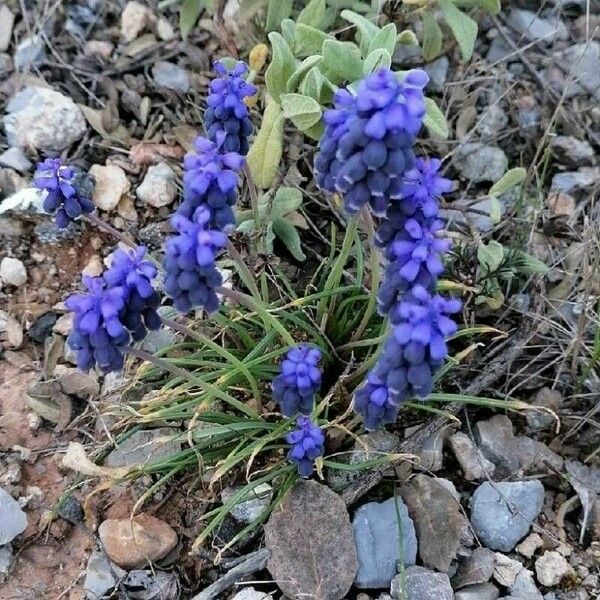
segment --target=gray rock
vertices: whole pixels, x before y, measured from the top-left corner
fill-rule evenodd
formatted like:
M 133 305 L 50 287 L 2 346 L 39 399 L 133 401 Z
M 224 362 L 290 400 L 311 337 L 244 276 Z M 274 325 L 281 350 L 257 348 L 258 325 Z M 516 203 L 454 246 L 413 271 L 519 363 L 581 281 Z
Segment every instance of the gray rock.
M 13 539 L 24 531 L 27 526 L 27 517 L 16 500 L 6 491 L 0 488 L 0 546 L 10 543 Z
M 425 65 L 424 69 L 429 76 L 429 81 L 426 88 L 431 91 L 440 93 L 444 91 L 445 84 L 447 79 L 449 67 L 449 59 L 445 55 Z
M 509 589 L 511 593 L 512 597 L 525 600 L 543 600 L 543 597 L 536 585 L 533 578 L 533 574 L 528 569 L 522 569 L 517 575 L 514 584 Z
M 405 566 L 414 565 L 416 560 L 417 542 L 414 524 L 408 513 L 407 508 L 401 498 L 391 498 L 382 503 L 372 502 L 365 504 L 358 508 L 352 522 L 359 566 L 355 581 L 356 588 L 384 588 L 388 586 L 397 573 L 397 564 L 402 558 Z M 402 553 L 399 542 L 400 530 L 402 534 Z M 400 518 L 400 524 L 398 520 L 398 514 Z
M 404 573 L 397 576 L 393 579 L 390 592 L 392 597 L 397 600 L 453 600 L 454 597 L 448 576 L 442 573 L 438 573 L 419 566 L 411 566 L 406 569 Z
M 544 487 L 538 480 L 519 482 L 504 482 L 493 484 L 486 482 L 480 485 L 474 493 L 471 500 L 471 523 L 476 534 L 485 546 L 492 549 L 507 552 L 511 551 L 522 538 L 528 533 L 531 526 L 541 511 L 544 497 Z
M 484 583 L 466 587 L 455 593 L 454 600 L 496 600 L 499 596 L 499 590 L 491 583 Z
M 123 584 L 127 590 L 129 598 L 133 600 L 176 600 L 179 596 L 180 587 L 179 582 L 175 573 L 162 571 L 138 570 L 134 570 L 129 572 L 123 580 Z
M 478 445 L 480 449 L 487 458 L 496 465 L 496 475 L 502 477 L 509 476 L 518 472 L 520 465 L 520 460 L 518 452 L 514 444 L 514 436 L 512 423 L 509 418 L 504 415 L 497 415 L 487 420 L 476 423 L 474 430 L 474 434 Z
M 544 18 L 533 12 L 515 8 L 512 9 L 507 19 L 507 24 L 520 34 L 530 41 L 541 40 L 549 44 L 556 40 L 566 40 L 568 37 L 568 31 L 566 25 L 559 19 L 555 17 Z
M 508 123 L 508 117 L 505 111 L 500 107 L 492 103 L 483 113 L 483 120 L 477 128 L 477 131 L 482 138 L 495 138 L 504 131 Z
M 167 163 L 162 162 L 157 165 L 149 167 L 144 179 L 136 191 L 136 194 L 139 199 L 149 205 L 158 208 L 170 205 L 175 199 L 177 195 L 177 187 L 175 181 L 175 173 Z
M 469 437 L 469 436 L 462 432 L 458 432 L 449 438 L 449 444 L 463 472 L 464 477 L 469 481 L 474 481 L 486 479 L 494 475 L 495 465 L 485 457 Z
M 84 588 L 87 600 L 98 600 L 113 589 L 117 583 L 117 577 L 125 576 L 125 572 L 115 565 L 111 565 L 108 559 L 104 553 L 100 551 L 94 551 L 89 557 L 85 573 Z
M 542 72 L 542 75 L 551 86 L 561 95 L 564 91 L 566 99 L 577 95 L 592 94 L 600 99 L 600 44 L 596 41 L 587 42 L 573 45 L 561 51 L 555 52 L 552 57 L 557 66 L 552 64 Z
M 77 369 L 73 369 L 67 368 L 58 376 L 57 380 L 63 392 L 68 395 L 72 395 L 82 399 L 87 399 L 98 395 L 100 387 L 97 376 L 93 372 L 87 373 L 82 372 Z
M 470 221 L 480 232 L 487 232 L 492 230 L 495 224 L 489 215 L 492 209 L 492 202 L 489 197 L 485 197 L 478 201 L 474 201 L 471 199 L 460 199 L 454 202 L 453 205 L 465 209 L 468 215 Z M 446 220 L 448 229 L 452 230 L 458 227 L 465 227 L 467 224 L 463 210 L 455 210 L 451 209 L 440 209 L 440 216 Z M 505 194 L 499 198 L 501 218 L 506 213 L 509 202 L 508 201 L 509 195 Z
M 158 86 L 163 87 L 182 93 L 187 93 L 190 88 L 190 83 L 188 74 L 186 70 L 172 63 L 165 61 L 158 61 L 152 68 L 152 74 L 155 82 Z
M 105 465 L 111 467 L 118 467 L 158 462 L 171 456 L 181 450 L 181 442 L 177 442 L 171 439 L 178 430 L 164 427 L 156 429 L 137 431 L 120 443 L 105 459 Z
M 271 595 L 265 592 L 258 591 L 252 587 L 245 587 L 240 591 L 235 594 L 231 600 L 269 600 L 273 597 Z
M 24 153 L 21 148 L 15 147 L 7 150 L 0 155 L 0 165 L 11 168 L 22 173 L 28 172 L 32 165 L 32 164 Z
M 485 583 L 491 579 L 494 572 L 495 564 L 495 557 L 494 552 L 486 548 L 476 546 L 471 555 L 460 562 L 457 572 L 452 579 L 452 585 L 454 589 L 459 589 L 468 586 Z
M 445 439 L 448 433 L 447 428 L 442 428 L 425 440 L 417 454 L 420 468 L 429 472 L 435 473 L 441 470 L 443 466 L 443 448 Z
M 27 272 L 25 266 L 21 260 L 10 257 L 4 257 L 0 263 L 0 278 L 3 284 L 18 287 L 23 286 L 27 281 Z
M 549 471 L 554 472 L 561 472 L 564 465 L 563 459 L 557 454 L 551 450 L 544 443 L 525 436 L 517 436 L 514 443 L 519 456 L 520 468 L 523 474 L 530 474 Z
M 40 63 L 45 57 L 45 50 L 43 41 L 40 36 L 34 35 L 34 36 L 26 38 L 21 42 L 17 46 L 14 57 L 14 62 L 17 69 L 22 71 Z
M 508 168 L 508 160 L 503 150 L 496 146 L 487 145 L 482 143 L 473 142 L 461 145 L 457 149 L 454 158 L 454 164 L 456 168 L 463 177 L 476 183 L 487 181 L 498 181 Z
M 9 571 L 13 561 L 13 550 L 11 544 L 7 544 L 0 546 L 0 575 L 6 575 Z
M 273 495 L 272 487 L 269 484 L 265 483 L 259 485 L 248 494 L 249 499 L 238 503 L 231 510 L 231 515 L 238 521 L 244 523 L 250 523 L 256 520 L 264 511 L 268 507 Z M 234 495 L 240 491 L 240 487 L 231 487 L 223 489 L 221 493 L 221 499 L 224 504 L 230 501 Z
M 13 63 L 12 58 L 8 53 L 0 52 L 0 75 L 6 75 L 10 71 L 11 71 L 13 67 Z
M 559 173 L 553 176 L 551 184 L 551 191 L 557 191 L 570 194 L 588 189 L 595 185 L 600 178 L 600 167 L 583 167 L 576 171 Z
M 494 580 L 504 587 L 512 588 L 515 583 L 517 575 L 523 570 L 523 566 L 520 562 L 498 552 L 495 555 L 495 566 L 493 576 Z
M 178 336 L 176 332 L 166 327 L 160 329 L 155 331 L 149 331 L 142 343 L 141 348 L 153 354 L 159 353 L 159 351 L 172 345 L 177 341 Z
M 503 38 L 498 35 L 496 35 L 492 40 L 491 44 L 486 56 L 486 60 L 490 63 L 496 63 L 502 61 L 511 56 L 512 60 L 516 60 L 516 56 L 512 48 L 505 42 Z
M 563 399 L 562 393 L 544 386 L 537 392 L 532 404 L 536 406 L 547 408 L 555 412 L 559 412 Z M 533 431 L 539 431 L 550 428 L 557 423 L 552 415 L 545 411 L 527 411 L 526 416 L 527 425 Z
M 593 148 L 587 140 L 580 140 L 573 136 L 555 136 L 550 139 L 550 147 L 555 155 L 561 162 L 574 167 L 589 166 L 593 164 L 595 160 L 595 153 Z M 0 156 L 1 163 L 2 156 Z
M 10 44 L 14 22 L 15 16 L 4 2 L 0 8 L 0 52 L 5 52 L 8 48 Z
M 33 148 L 49 153 L 61 152 L 75 142 L 81 139 L 86 130 L 86 121 L 81 111 L 71 98 L 50 89 L 30 86 L 16 94 L 6 107 L 7 114 L 3 119 L 6 136 L 10 145 L 26 148 Z

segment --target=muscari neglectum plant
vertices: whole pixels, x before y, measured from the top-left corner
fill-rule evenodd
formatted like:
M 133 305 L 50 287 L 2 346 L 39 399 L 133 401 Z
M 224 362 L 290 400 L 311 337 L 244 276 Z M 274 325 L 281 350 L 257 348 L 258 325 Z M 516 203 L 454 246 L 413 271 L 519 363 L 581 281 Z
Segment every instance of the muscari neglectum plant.
M 418 69 L 399 76 L 386 67 L 377 69 L 349 88 L 340 87 L 323 115 L 324 126 L 314 161 L 316 181 L 323 193 L 340 197 L 347 223 L 339 249 L 334 236 L 331 257 L 312 273 L 304 294 L 275 263 L 259 272 L 253 272 L 229 237 L 236 225 L 236 206 L 242 189 L 247 190 L 257 223 L 250 245 L 264 243 L 256 190 L 244 162 L 252 129 L 245 100 L 258 90 L 245 80 L 246 65 L 224 61 L 216 66 L 218 76 L 211 85 L 204 125 L 207 137 L 200 137 L 184 160 L 183 199 L 172 218 L 173 235 L 167 240 L 161 262 L 125 238 L 129 248 L 117 250 L 102 277 L 84 279 L 85 290 L 65 300 L 75 318 L 68 344 L 77 352 L 79 369 L 109 372 L 132 368 L 134 386 L 148 393 L 115 406 L 117 444 L 139 429 L 170 423 L 180 425 L 172 440 L 181 444 L 181 451 L 113 474 L 120 481 L 151 475 L 154 481 L 138 501 L 136 509 L 160 487 L 197 468 L 210 491 L 227 477 L 246 481 L 230 499 L 204 514 L 205 526 L 194 546 L 211 536 L 235 504 L 246 499 L 255 487 L 268 483 L 274 488 L 273 499 L 261 516 L 244 528 L 225 547 L 232 546 L 260 524 L 298 477 L 323 476 L 323 469 L 357 470 L 374 464 L 351 465 L 327 454 L 328 432 L 357 433 L 395 423 L 401 405 L 418 408 L 413 399 L 440 402 L 461 397 L 432 392 L 438 375 L 449 367 L 447 338 L 456 334 L 460 301 L 440 294 L 444 254 L 450 249 L 437 211 L 440 197 L 451 190 L 451 183 L 440 174 L 440 160 L 416 156 L 415 144 L 426 114 L 426 74 Z M 53 158 L 40 164 L 34 183 L 47 192 L 45 206 L 62 228 L 81 216 L 106 229 L 92 210 L 88 197 L 78 190 L 76 172 Z M 135 345 L 148 331 L 168 326 L 177 332 L 176 341 L 151 354 Z M 222 265 L 233 266 L 237 276 L 232 287 L 224 284 Z M 109 447 L 97 449 L 92 458 L 101 461 Z M 385 266 L 380 274 L 380 252 Z

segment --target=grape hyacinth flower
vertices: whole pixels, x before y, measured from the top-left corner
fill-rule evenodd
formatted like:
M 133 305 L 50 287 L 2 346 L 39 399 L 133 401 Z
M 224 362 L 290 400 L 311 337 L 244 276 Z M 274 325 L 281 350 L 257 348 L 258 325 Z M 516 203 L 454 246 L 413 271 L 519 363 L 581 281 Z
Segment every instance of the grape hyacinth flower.
M 391 199 L 399 196 L 403 174 L 413 167 L 414 159 L 412 148 L 417 134 L 420 130 L 425 113 L 423 89 L 429 80 L 427 74 L 421 70 L 411 70 L 400 82 L 390 69 L 382 68 L 360 81 L 355 97 L 346 90 L 337 91 L 334 101 L 334 109 L 326 111 L 324 115 L 325 128 L 315 160 L 315 171 L 318 185 L 330 193 L 337 192 L 343 197 L 346 211 L 350 214 L 355 214 L 368 203 L 377 216 L 384 216 Z
M 102 275 L 108 287 L 112 288 L 121 286 L 126 290 L 125 303 L 120 319 L 131 333 L 133 340 L 138 341 L 144 338 L 148 330 L 159 330 L 161 323 L 157 310 L 160 305 L 160 296 L 153 286 L 152 281 L 157 275 L 157 267 L 145 258 L 146 252 L 146 247 L 139 247 L 134 250 L 127 251 L 119 249 L 113 253 L 111 267 Z
M 225 134 L 222 147 L 225 152 L 236 152 L 242 155 L 246 155 L 249 148 L 248 138 L 252 133 L 252 125 L 247 107 L 243 100 L 256 94 L 256 87 L 245 81 L 244 76 L 248 71 L 248 67 L 244 62 L 238 61 L 230 71 L 222 62 L 215 62 L 214 69 L 220 77 L 213 80 L 209 85 L 210 93 L 207 99 L 208 107 L 204 114 L 204 123 L 208 139 L 216 143 L 217 135 L 221 132 Z
M 423 286 L 415 285 L 394 308 L 391 313 L 392 331 L 384 343 L 380 357 L 364 383 L 355 393 L 355 410 L 365 418 L 365 427 L 369 430 L 377 429 L 381 424 L 395 421 L 400 405 L 413 397 L 425 399 L 432 391 L 435 372 L 441 367 L 447 355 L 446 337 L 456 332 L 458 325 L 448 316 L 461 310 L 461 303 L 456 299 L 430 294 Z
M 76 171 L 71 167 L 63 166 L 60 158 L 48 158 L 38 164 L 33 181 L 34 186 L 47 192 L 43 201 L 43 207 L 46 212 L 55 215 L 55 223 L 59 228 L 64 229 L 74 220 L 84 214 L 88 214 L 94 212 L 95 206 L 82 187 L 78 188 L 76 184 Z
M 321 371 L 319 364 L 322 355 L 318 348 L 306 344 L 302 344 L 289 350 L 281 364 L 280 373 L 272 382 L 272 391 L 274 400 L 280 405 L 282 414 L 286 417 L 290 417 L 299 412 L 307 415 L 313 410 L 315 393 L 321 388 Z
M 286 435 L 286 440 L 292 447 L 288 454 L 288 460 L 296 464 L 299 476 L 303 478 L 309 478 L 312 474 L 314 470 L 314 461 L 324 453 L 324 435 L 321 429 L 311 421 L 310 417 L 302 415 L 298 417 L 296 423 L 298 428 Z
M 105 373 L 121 370 L 124 361 L 123 350 L 130 340 L 129 332 L 121 320 L 121 315 L 126 303 L 127 289 L 121 286 L 109 287 L 103 278 L 84 277 L 83 282 L 87 291 L 81 294 L 74 294 L 66 299 L 65 304 L 75 315 L 73 329 L 67 340 L 68 345 L 77 352 L 77 365 L 80 370 L 87 371 L 97 365 Z
M 208 207 L 202 205 L 194 212 L 194 222 L 180 215 L 175 215 L 170 222 L 179 235 L 167 239 L 164 265 L 166 273 L 165 282 L 165 291 L 172 299 L 176 309 L 185 314 L 195 307 L 201 307 L 210 313 L 218 310 L 219 302 L 215 289 L 222 284 L 222 277 L 215 265 L 217 255 L 227 242 L 227 237 L 222 231 L 210 229 L 211 213 Z
M 210 211 L 210 228 L 226 231 L 234 230 L 235 224 L 234 208 L 237 198 L 238 174 L 243 165 L 244 159 L 241 155 L 235 152 L 220 152 L 225 135 L 223 131 L 218 133 L 216 143 L 200 136 L 194 142 L 196 152 L 187 154 L 184 160 L 184 200 L 176 212 L 191 221 L 194 217 L 194 213 L 198 207 L 203 206 Z

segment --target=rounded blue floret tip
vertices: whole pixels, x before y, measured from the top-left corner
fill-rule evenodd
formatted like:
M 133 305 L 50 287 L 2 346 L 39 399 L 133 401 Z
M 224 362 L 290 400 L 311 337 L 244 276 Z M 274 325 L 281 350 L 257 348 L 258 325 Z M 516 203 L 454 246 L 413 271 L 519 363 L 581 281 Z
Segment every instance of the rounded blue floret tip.
M 313 410 L 315 394 L 319 391 L 321 384 L 321 371 L 319 364 L 321 357 L 321 352 L 318 348 L 306 344 L 302 344 L 289 350 L 280 366 L 280 374 L 272 381 L 272 391 L 274 400 L 279 404 L 282 414 L 286 417 L 290 417 L 299 412 L 307 415 Z

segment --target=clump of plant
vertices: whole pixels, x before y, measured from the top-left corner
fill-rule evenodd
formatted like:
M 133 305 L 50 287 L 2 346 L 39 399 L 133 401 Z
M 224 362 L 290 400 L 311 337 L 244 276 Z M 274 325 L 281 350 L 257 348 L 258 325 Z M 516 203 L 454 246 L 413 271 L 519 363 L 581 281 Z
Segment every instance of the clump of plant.
M 273 97 L 274 87 L 290 78 L 272 78 L 282 65 L 277 45 L 283 37 L 274 36 L 273 60 L 267 71 L 268 100 L 261 127 L 245 160 L 251 129 L 247 101 L 257 92 L 244 63 L 220 62 L 207 100 L 206 137 L 200 136 L 184 161 L 183 198 L 171 221 L 174 233 L 167 241 L 162 266 L 138 246 L 116 252 L 109 268 L 99 277 L 83 281 L 87 290 L 65 301 L 76 317 L 68 344 L 78 352 L 78 366 L 85 371 L 95 367 L 106 373 L 121 370 L 128 355 L 136 384 L 150 393 L 117 409 L 117 444 L 139 428 L 174 423 L 181 429 L 172 437 L 183 449 L 169 457 L 119 470 L 85 468 L 84 475 L 99 473 L 123 481 L 154 474 L 154 482 L 138 501 L 138 507 L 157 490 L 190 469 L 198 471 L 210 494 L 225 481 L 244 482 L 226 502 L 205 513 L 195 548 L 212 535 L 234 505 L 268 482 L 273 488 L 273 499 L 260 516 L 237 534 L 225 547 L 234 545 L 262 522 L 298 477 L 322 476 L 325 470 L 369 468 L 374 461 L 350 466 L 327 449 L 332 438 L 352 440 L 358 433 L 394 423 L 401 406 L 419 407 L 424 401 L 479 401 L 458 395 L 434 392 L 439 378 L 457 362 L 449 357 L 448 339 L 476 332 L 468 328 L 457 331 L 461 302 L 440 290 L 453 286 L 440 280 L 449 246 L 439 215 L 439 199 L 451 190 L 453 184 L 441 175 L 439 159 L 415 156 L 416 141 L 431 107 L 423 93 L 428 77 L 421 69 L 395 74 L 387 65 L 388 45 L 396 43 L 395 29 L 362 32 L 361 45 L 369 50 L 352 74 L 326 61 L 330 49 L 297 77 L 297 85 L 307 85 L 306 77 L 322 83 L 317 118 L 303 119 L 298 111 L 292 121 L 320 141 L 314 160 L 315 181 L 323 193 L 340 197 L 346 226 L 340 243 L 334 228 L 330 255 L 313 274 L 303 290 L 275 265 L 256 275 L 229 239 L 230 233 L 251 219 L 254 232 L 247 242 L 264 248 L 265 201 L 254 185 L 257 149 L 267 139 L 262 164 L 271 159 L 273 122 L 291 115 L 284 92 Z M 65 173 L 58 163 L 41 163 L 37 182 L 60 197 L 47 206 L 75 219 L 82 215 L 66 209 L 81 192 L 55 183 Z M 150 328 L 172 327 L 180 336 L 175 343 L 152 355 L 135 345 Z M 301 207 L 297 200 L 280 207 L 290 191 L 283 187 L 266 192 L 275 199 L 271 208 L 273 235 L 281 231 L 275 222 Z M 238 274 L 232 286 L 225 285 L 220 265 L 226 258 Z M 250 209 L 240 211 L 238 205 L 242 175 L 248 190 Z M 334 53 L 357 53 L 332 38 Z M 384 59 L 364 67 L 373 51 Z M 106 228 L 93 212 L 85 217 Z M 93 455 L 100 463 L 106 448 Z M 380 251 L 386 267 L 380 273 Z

